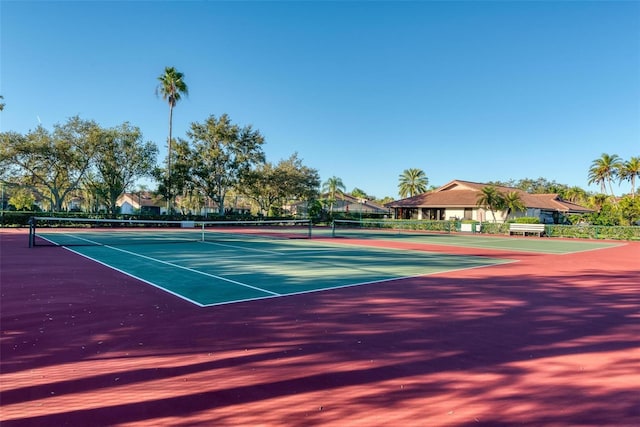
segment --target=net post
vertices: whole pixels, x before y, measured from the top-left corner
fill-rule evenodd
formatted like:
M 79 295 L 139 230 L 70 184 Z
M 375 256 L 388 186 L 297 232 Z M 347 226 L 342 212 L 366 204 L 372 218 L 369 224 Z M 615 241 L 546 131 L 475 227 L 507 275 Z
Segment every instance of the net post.
M 312 223 L 311 219 L 309 219 L 308 228 L 308 238 L 311 238 L 312 236 Z
M 332 226 L 331 224 L 332 230 L 332 237 L 335 238 L 336 226 L 335 220 L 332 220 Z
M 35 221 L 34 216 L 30 217 L 28 221 L 29 227 L 29 238 L 28 247 L 31 248 L 34 246 L 35 242 Z
M 201 224 L 201 242 L 205 242 L 205 224 L 203 221 Z

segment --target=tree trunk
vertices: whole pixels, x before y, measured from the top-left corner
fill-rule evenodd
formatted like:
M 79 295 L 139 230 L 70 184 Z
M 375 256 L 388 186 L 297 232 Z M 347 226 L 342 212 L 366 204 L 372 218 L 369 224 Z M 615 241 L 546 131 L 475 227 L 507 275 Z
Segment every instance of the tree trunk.
M 167 191 L 168 195 L 167 206 L 167 215 L 172 213 L 173 200 L 172 193 L 172 170 L 171 166 L 172 162 L 172 118 L 173 106 L 170 102 L 169 123 L 169 128 L 168 151 L 168 164 L 167 177 L 168 175 L 167 184 Z

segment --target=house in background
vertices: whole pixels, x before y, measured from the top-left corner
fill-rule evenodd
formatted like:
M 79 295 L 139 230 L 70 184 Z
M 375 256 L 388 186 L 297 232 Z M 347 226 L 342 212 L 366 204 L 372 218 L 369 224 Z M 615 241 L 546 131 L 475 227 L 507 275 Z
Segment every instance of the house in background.
M 485 221 L 493 222 L 495 217 L 496 222 L 504 222 L 508 219 L 520 217 L 538 217 L 542 223 L 563 223 L 563 217 L 569 214 L 586 214 L 594 211 L 582 206 L 560 199 L 557 194 L 530 194 L 522 190 L 510 187 L 494 186 L 501 193 L 517 192 L 525 207 L 524 211 L 509 212 L 505 210 L 492 213 L 487 209 L 476 205 L 483 188 L 491 185 L 459 180 L 454 180 L 437 189 L 412 197 L 391 202 L 385 205 L 393 210 L 395 219 L 440 220 L 450 219 Z
M 122 214 L 133 214 L 138 213 L 158 215 L 167 210 L 162 207 L 162 199 L 155 196 L 150 192 L 141 192 L 139 193 L 124 193 L 118 197 L 115 205 L 119 207 Z
M 327 212 L 331 211 L 335 214 L 365 215 L 369 217 L 389 218 L 392 210 L 387 207 L 379 205 L 363 198 L 358 198 L 346 193 L 338 194 L 333 202 L 333 206 L 328 202 L 329 198 L 329 193 L 324 193 L 319 196 L 323 209 Z M 292 214 L 303 216 L 307 214 L 308 210 L 308 201 L 299 201 L 290 205 L 286 206 L 286 211 Z
M 353 214 L 359 215 L 358 214 L 374 216 L 390 216 L 391 212 L 388 207 L 381 206 L 366 199 L 358 198 L 348 194 L 344 193 L 336 196 L 336 199 L 333 203 L 332 213 Z M 329 194 L 324 194 L 320 197 L 325 201 L 329 198 Z M 328 210 L 332 208 L 328 204 L 324 207 Z

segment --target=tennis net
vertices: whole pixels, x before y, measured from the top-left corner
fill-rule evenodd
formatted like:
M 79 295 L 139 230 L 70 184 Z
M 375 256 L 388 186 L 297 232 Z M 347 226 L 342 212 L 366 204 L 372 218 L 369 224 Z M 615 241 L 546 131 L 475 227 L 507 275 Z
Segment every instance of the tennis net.
M 112 246 L 125 245 L 200 242 L 256 238 L 302 239 L 311 237 L 312 227 L 310 220 L 296 220 L 292 219 L 280 220 L 228 221 L 176 221 L 95 219 L 51 217 L 32 217 L 30 223 L 29 246 Z
M 398 235 L 433 234 L 451 233 L 451 230 L 454 226 L 451 221 L 413 220 L 377 220 L 373 219 L 353 220 L 339 220 L 337 219 L 332 222 L 332 237 L 350 237 L 365 238 L 388 237 Z

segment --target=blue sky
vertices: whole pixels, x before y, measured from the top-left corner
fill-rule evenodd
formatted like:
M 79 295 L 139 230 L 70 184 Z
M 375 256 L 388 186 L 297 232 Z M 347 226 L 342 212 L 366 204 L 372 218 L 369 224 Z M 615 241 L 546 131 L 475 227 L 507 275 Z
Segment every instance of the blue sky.
M 306 166 L 317 168 L 323 181 L 332 176 L 341 177 L 349 192 L 356 187 L 377 197 L 398 197 L 398 177 L 406 168 L 424 169 L 431 185 L 440 186 L 454 179 L 482 182 L 540 177 L 594 191 L 599 187 L 587 185 L 588 168 L 602 153 L 617 154 L 625 160 L 640 155 L 640 2 L 557 2 L 553 1 L 425 2 L 230 2 L 196 1 L 62 2 L 0 1 L 0 91 L 7 106 L 0 116 L 1 130 L 25 133 L 40 123 L 48 128 L 76 114 L 110 128 L 126 121 L 141 128 L 145 138 L 158 144 L 164 160 L 168 127 L 168 105 L 155 95 L 158 77 L 168 65 L 183 72 L 191 93 L 174 110 L 174 136 L 184 137 L 190 123 L 226 113 L 239 125 L 251 125 L 264 135 L 266 159 L 274 163 L 297 152 Z M 629 184 L 613 186 L 617 194 L 630 190 Z

